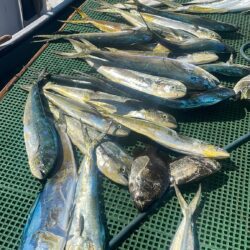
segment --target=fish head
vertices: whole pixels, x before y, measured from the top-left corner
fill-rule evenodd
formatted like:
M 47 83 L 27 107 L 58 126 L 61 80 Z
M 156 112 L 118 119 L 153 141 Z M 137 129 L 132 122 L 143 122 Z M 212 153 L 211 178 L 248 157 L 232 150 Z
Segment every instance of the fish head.
M 40 157 L 36 157 L 33 159 L 31 159 L 30 163 L 29 161 L 30 167 L 30 168 L 32 175 L 36 177 L 37 179 L 41 180 L 46 178 L 48 174 L 49 171 L 47 171 L 44 164 L 39 158 Z
M 214 146 L 210 145 L 206 147 L 203 150 L 203 155 L 208 158 L 212 158 L 221 159 L 229 158 L 230 156 L 230 154 L 225 150 L 221 148 Z
M 118 124 L 114 126 L 114 130 L 112 131 L 112 135 L 120 137 L 124 137 L 129 135 L 130 131 L 129 129 L 119 124 Z

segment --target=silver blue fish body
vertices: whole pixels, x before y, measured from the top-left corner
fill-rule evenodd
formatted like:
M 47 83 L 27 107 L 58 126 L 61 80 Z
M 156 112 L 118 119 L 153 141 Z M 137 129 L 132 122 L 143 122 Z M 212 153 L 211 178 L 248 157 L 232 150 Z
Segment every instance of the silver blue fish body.
M 74 208 L 72 216 L 72 220 L 67 240 L 66 249 L 72 250 L 74 249 L 81 250 L 79 249 L 88 250 L 100 250 L 105 249 L 106 242 L 105 229 L 102 219 L 102 215 L 100 206 L 99 191 L 99 181 L 98 170 L 95 159 L 94 147 L 86 142 L 89 145 L 86 145 L 84 158 L 81 164 L 79 171 L 80 172 L 74 201 Z
M 20 245 L 20 249 L 28 250 L 31 249 L 43 250 L 56 249 L 63 249 L 66 243 L 69 220 L 72 210 L 73 199 L 77 181 L 77 170 L 71 143 L 66 133 L 62 127 L 58 127 L 59 134 L 61 139 L 63 156 L 62 157 L 62 163 L 56 173 L 52 177 L 48 179 L 43 189 L 37 198 L 27 222 L 23 232 L 22 240 Z
M 231 98 L 235 97 L 235 93 L 233 89 L 223 87 L 219 87 L 217 88 L 195 94 L 189 96 L 182 99 L 176 100 L 168 100 L 161 104 L 163 105 L 174 109 L 192 109 L 210 106 L 221 102 Z
M 24 126 L 24 139 L 29 162 L 30 169 L 32 174 L 38 179 L 42 179 L 46 178 L 55 166 L 58 159 L 59 150 L 58 145 L 58 136 L 54 124 L 50 120 L 46 111 L 44 107 L 44 100 L 43 100 L 40 92 L 41 90 L 41 85 L 43 85 L 43 79 L 36 82 L 31 88 L 29 92 L 25 107 L 24 114 L 23 122 Z

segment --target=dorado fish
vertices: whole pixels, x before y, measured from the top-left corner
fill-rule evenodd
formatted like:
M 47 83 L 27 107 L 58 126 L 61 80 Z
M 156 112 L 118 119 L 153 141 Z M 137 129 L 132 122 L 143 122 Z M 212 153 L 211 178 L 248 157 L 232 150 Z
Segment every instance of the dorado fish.
M 38 79 L 38 81 L 32 86 L 27 99 L 24 112 L 23 125 L 24 123 L 24 137 L 26 149 L 28 157 L 29 164 L 31 172 L 36 178 L 41 179 L 46 178 L 55 166 L 57 162 L 59 153 L 59 145 L 58 136 L 54 124 L 51 122 L 45 109 L 44 102 L 43 98 L 40 92 L 43 84 L 44 84 L 44 79 Z
M 195 242 L 196 243 L 194 236 L 194 231 L 193 227 L 192 216 L 194 213 L 200 201 L 201 195 L 201 186 L 199 186 L 199 188 L 196 194 L 190 204 L 188 205 L 181 194 L 179 189 L 175 183 L 174 185 L 175 191 L 179 202 L 180 204 L 183 215 L 184 216 L 176 232 L 169 249 L 172 250 L 192 250 L 197 249 Z
M 76 190 L 74 201 L 74 208 L 72 214 L 71 222 L 68 234 L 68 237 L 65 250 L 66 249 L 70 250 L 75 249 L 80 249 L 84 250 L 87 249 L 98 250 L 105 249 L 106 243 L 106 239 L 104 223 L 102 219 L 103 215 L 101 212 L 100 199 L 100 186 L 98 174 L 98 169 L 96 165 L 95 157 L 94 152 L 97 142 L 93 141 L 89 138 L 88 133 L 87 127 L 83 127 L 82 131 L 82 135 L 85 145 L 85 149 L 84 158 L 80 166 L 79 173 L 79 177 L 77 185 Z
M 178 100 L 169 100 L 161 104 L 163 105 L 170 108 L 177 109 L 192 109 L 210 106 L 221 102 L 230 98 L 234 98 L 235 97 L 235 93 L 233 89 L 223 87 L 220 87 L 213 89 L 199 93 L 189 95 L 188 97 Z
M 52 41 L 60 39 L 66 39 L 70 38 L 75 39 L 85 39 L 94 44 L 97 46 L 104 47 L 128 47 L 132 45 L 148 43 L 152 41 L 153 39 L 151 32 L 150 32 L 144 28 L 140 29 L 134 30 L 128 30 L 119 32 L 103 33 L 98 32 L 90 33 L 86 33 L 66 34 L 44 35 L 39 35 L 34 37 L 36 38 L 40 38 L 43 40 L 36 40 L 39 41 Z
M 207 143 L 203 141 L 182 135 L 179 134 L 175 131 L 169 128 L 159 126 L 150 122 L 138 119 L 124 117 L 113 114 L 108 114 L 102 111 L 98 108 L 103 115 L 108 117 L 137 133 L 141 134 L 149 138 L 163 146 L 177 152 L 184 154 L 205 157 L 219 159 L 227 158 L 230 156 L 228 152 L 220 148 Z
M 166 126 L 172 128 L 177 128 L 177 123 L 174 117 L 167 113 L 157 110 L 151 108 L 149 109 L 143 107 L 144 105 L 143 103 L 134 99 L 113 95 L 107 93 L 101 92 L 97 92 L 89 90 L 57 85 L 49 83 L 44 87 L 48 90 L 51 90 L 82 104 L 86 103 L 91 104 L 91 103 L 98 106 L 105 107 L 106 111 L 110 113 L 113 113 L 129 117 L 146 120 L 151 122 L 156 123 L 161 126 Z
M 169 177 L 168 166 L 158 157 L 157 157 L 156 153 L 149 153 L 139 157 L 134 160 L 131 169 L 129 176 L 129 190 L 133 201 L 136 207 L 141 211 L 142 211 L 149 207 L 155 200 L 160 198 L 165 192 L 169 186 Z
M 216 161 L 212 159 L 200 157 L 186 156 L 182 158 L 181 158 L 170 163 L 170 167 L 171 185 L 175 185 L 173 184 L 176 183 L 176 185 L 186 184 L 191 182 L 200 180 L 200 179 L 215 173 L 219 171 L 221 169 L 221 165 Z
M 199 38 L 214 39 L 220 39 L 220 35 L 215 32 L 211 30 L 180 21 L 165 17 L 155 15 L 148 13 L 138 13 L 137 11 L 133 10 L 129 12 L 120 9 L 115 7 L 112 5 L 106 2 L 99 0 L 98 3 L 103 7 L 108 8 L 99 10 L 100 12 L 104 12 L 120 14 L 123 18 L 131 24 L 136 27 L 146 27 L 144 21 L 151 27 L 158 29 L 164 32 L 164 28 L 168 32 L 170 28 L 179 30 L 183 30 L 192 34 Z M 140 17 L 142 16 L 144 20 Z
M 238 30 L 238 27 L 234 26 L 234 25 L 219 21 L 210 19 L 210 18 L 192 15 L 186 14 L 176 13 L 166 10 L 162 10 L 150 7 L 143 4 L 139 1 L 137 0 L 135 1 L 138 7 L 138 10 L 142 12 L 146 12 L 152 14 L 168 18 L 186 23 L 193 25 L 194 25 L 218 32 L 233 32 Z
M 59 83 L 57 84 L 63 85 L 80 88 L 96 90 L 102 90 L 108 93 L 118 94 L 124 96 L 128 96 L 128 93 L 119 89 L 115 88 L 115 86 L 107 81 L 105 81 L 92 75 L 87 74 L 79 71 L 74 71 L 76 75 L 72 76 L 63 74 L 50 74 L 49 79 L 52 82 Z
M 250 2 L 247 0 L 240 0 L 242 1 L 236 0 L 223 0 L 221 1 L 217 1 L 209 3 L 199 4 L 194 4 L 185 6 L 181 6 L 176 8 L 171 9 L 171 10 L 176 11 L 180 11 L 192 13 L 218 13 L 237 12 L 248 11 L 250 8 Z
M 70 40 L 75 49 L 76 49 L 77 53 L 69 53 L 57 52 L 57 54 L 65 57 L 74 58 L 83 58 L 94 67 L 94 63 L 104 66 L 111 67 L 115 67 L 118 65 L 122 68 L 154 75 L 168 78 L 183 82 L 188 88 L 193 89 L 203 90 L 207 89 L 214 88 L 219 81 L 218 79 L 199 67 L 194 65 L 181 62 L 177 60 L 168 58 L 160 57 L 149 56 L 127 55 L 120 53 L 116 52 L 116 53 L 108 51 L 93 50 L 85 49 L 83 52 L 82 45 L 78 42 L 74 40 Z
M 179 81 L 170 79 L 164 77 L 154 76 L 136 71 L 127 69 L 99 65 L 93 60 L 87 59 L 88 64 L 96 69 L 98 73 L 102 74 L 102 75 L 113 82 L 144 93 L 155 96 L 162 99 L 173 99 L 180 98 L 186 95 L 187 89 L 185 85 Z
M 250 100 L 250 75 L 247 76 L 243 78 L 238 82 L 237 83 L 234 88 L 234 90 L 236 94 L 240 94 L 240 99 L 243 99 Z
M 172 53 L 169 51 L 165 51 L 161 52 L 160 50 L 158 53 L 157 49 L 152 51 L 128 50 L 121 50 L 113 48 L 109 48 L 108 47 L 109 51 L 123 53 L 128 54 L 139 55 L 154 56 L 167 57 L 175 59 L 185 63 L 189 63 L 192 64 L 197 65 L 214 62 L 218 60 L 219 58 L 215 53 L 209 52 L 199 52 L 190 54 L 180 55 Z
M 101 143 L 96 149 L 96 160 L 98 169 L 108 178 L 114 182 L 123 185 L 128 185 L 128 174 L 130 170 L 132 163 L 132 159 L 119 145 L 108 140 L 108 138 L 105 138 L 105 141 Z M 65 122 L 67 126 L 66 127 L 67 132 L 72 142 L 80 151 L 80 152 L 84 154 L 86 150 L 85 143 L 82 136 L 82 127 L 81 122 L 73 118 L 64 115 Z M 50 103 L 50 109 L 53 115 L 56 120 L 60 120 L 60 111 L 54 106 Z M 90 138 L 94 140 L 100 135 L 100 133 L 88 126 L 88 130 Z
M 90 17 L 81 10 L 78 8 L 76 8 L 77 13 L 81 16 L 81 20 L 69 20 L 63 21 L 64 23 L 77 24 L 91 24 L 93 25 L 101 31 L 106 32 L 117 32 L 131 29 L 132 27 L 128 25 L 121 23 L 106 21 L 102 20 L 98 20 L 90 18 Z
M 129 130 L 120 126 L 115 124 L 111 124 L 111 122 L 106 119 L 102 118 L 101 116 L 96 113 L 94 113 L 93 109 L 90 107 L 83 106 L 83 105 L 79 107 L 79 105 L 75 103 L 64 97 L 45 91 L 44 93 L 47 99 L 62 110 L 63 112 L 72 117 L 77 119 L 83 123 L 93 127 L 94 128 L 101 132 L 106 131 L 109 127 L 108 134 L 115 136 L 126 136 L 129 134 Z
M 205 64 L 200 66 L 202 68 L 209 72 L 209 73 L 216 74 L 233 77 L 244 77 L 250 74 L 250 67 L 248 66 L 243 65 L 239 64 L 227 63 L 220 62 L 222 63 Z
M 176 53 L 183 54 L 190 53 L 205 52 L 203 51 L 210 52 L 220 54 L 235 54 L 235 50 L 231 47 L 222 42 L 215 39 L 202 39 L 196 38 L 186 39 L 182 41 L 174 42 L 170 40 L 167 38 L 163 39 L 161 39 L 161 46 L 164 47 L 166 46 L 168 49 Z
M 20 249 L 64 249 L 66 242 L 69 223 L 72 210 L 73 199 L 77 181 L 77 169 L 71 143 L 63 125 L 58 125 L 58 131 L 60 136 L 62 148 L 62 161 L 56 173 L 52 177 L 48 179 L 43 189 L 39 195 L 34 205 L 25 227 L 22 238 Z
M 122 185 L 127 186 L 128 184 L 128 175 L 130 171 L 133 162 L 133 158 L 129 156 L 127 152 L 126 152 L 116 144 L 112 142 L 108 141 L 100 144 L 96 149 L 96 156 L 98 169 L 107 177 L 114 182 L 119 184 Z

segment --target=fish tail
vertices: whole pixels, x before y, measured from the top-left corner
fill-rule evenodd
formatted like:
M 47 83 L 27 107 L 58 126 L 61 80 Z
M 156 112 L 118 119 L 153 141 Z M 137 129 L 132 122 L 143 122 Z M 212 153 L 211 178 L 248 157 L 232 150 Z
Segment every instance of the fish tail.
M 187 204 L 187 203 L 184 199 L 177 185 L 174 182 L 174 186 L 178 201 L 179 201 L 182 211 L 185 216 L 190 215 L 191 217 L 195 211 L 200 201 L 201 197 L 201 185 L 199 185 L 199 188 L 197 192 L 194 197 L 190 203 L 191 204 Z
M 95 0 L 91 1 L 101 6 L 100 7 L 100 8 L 93 10 L 95 11 L 103 13 L 118 13 L 122 12 L 122 10 L 111 4 L 107 2 L 100 0 L 96 1 L 98 0 Z
M 91 18 L 85 13 L 80 9 L 79 8 L 75 8 L 73 7 L 77 13 L 81 16 L 81 20 L 57 20 L 64 23 L 77 24 L 85 24 L 90 23 L 94 20 Z
M 19 87 L 23 90 L 27 92 L 29 92 L 31 90 L 32 86 L 32 84 L 27 84 L 25 85 L 20 85 Z
M 77 58 L 86 58 L 90 55 L 88 53 L 84 53 L 84 51 L 80 52 L 74 52 L 76 51 L 68 52 L 63 52 L 57 51 L 53 51 L 53 53 L 57 55 L 62 57 L 74 59 Z

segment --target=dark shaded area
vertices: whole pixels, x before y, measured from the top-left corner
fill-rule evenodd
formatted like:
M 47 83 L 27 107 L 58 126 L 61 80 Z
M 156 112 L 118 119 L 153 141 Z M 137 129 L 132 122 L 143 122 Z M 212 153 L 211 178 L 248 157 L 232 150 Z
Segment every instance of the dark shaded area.
M 42 47 L 43 43 L 32 43 L 33 37 L 34 35 L 43 34 L 47 34 L 55 32 L 62 26 L 62 23 L 54 20 L 62 20 L 67 19 L 69 15 L 73 12 L 71 6 L 78 6 L 84 2 L 80 0 L 76 0 L 73 4 L 62 11 L 42 27 L 35 31 L 35 32 L 16 44 L 15 46 L 11 48 L 6 50 L 0 51 L 0 91 L 4 87 L 11 78 L 21 70 L 23 66 L 27 64 L 27 63 L 36 52 Z

